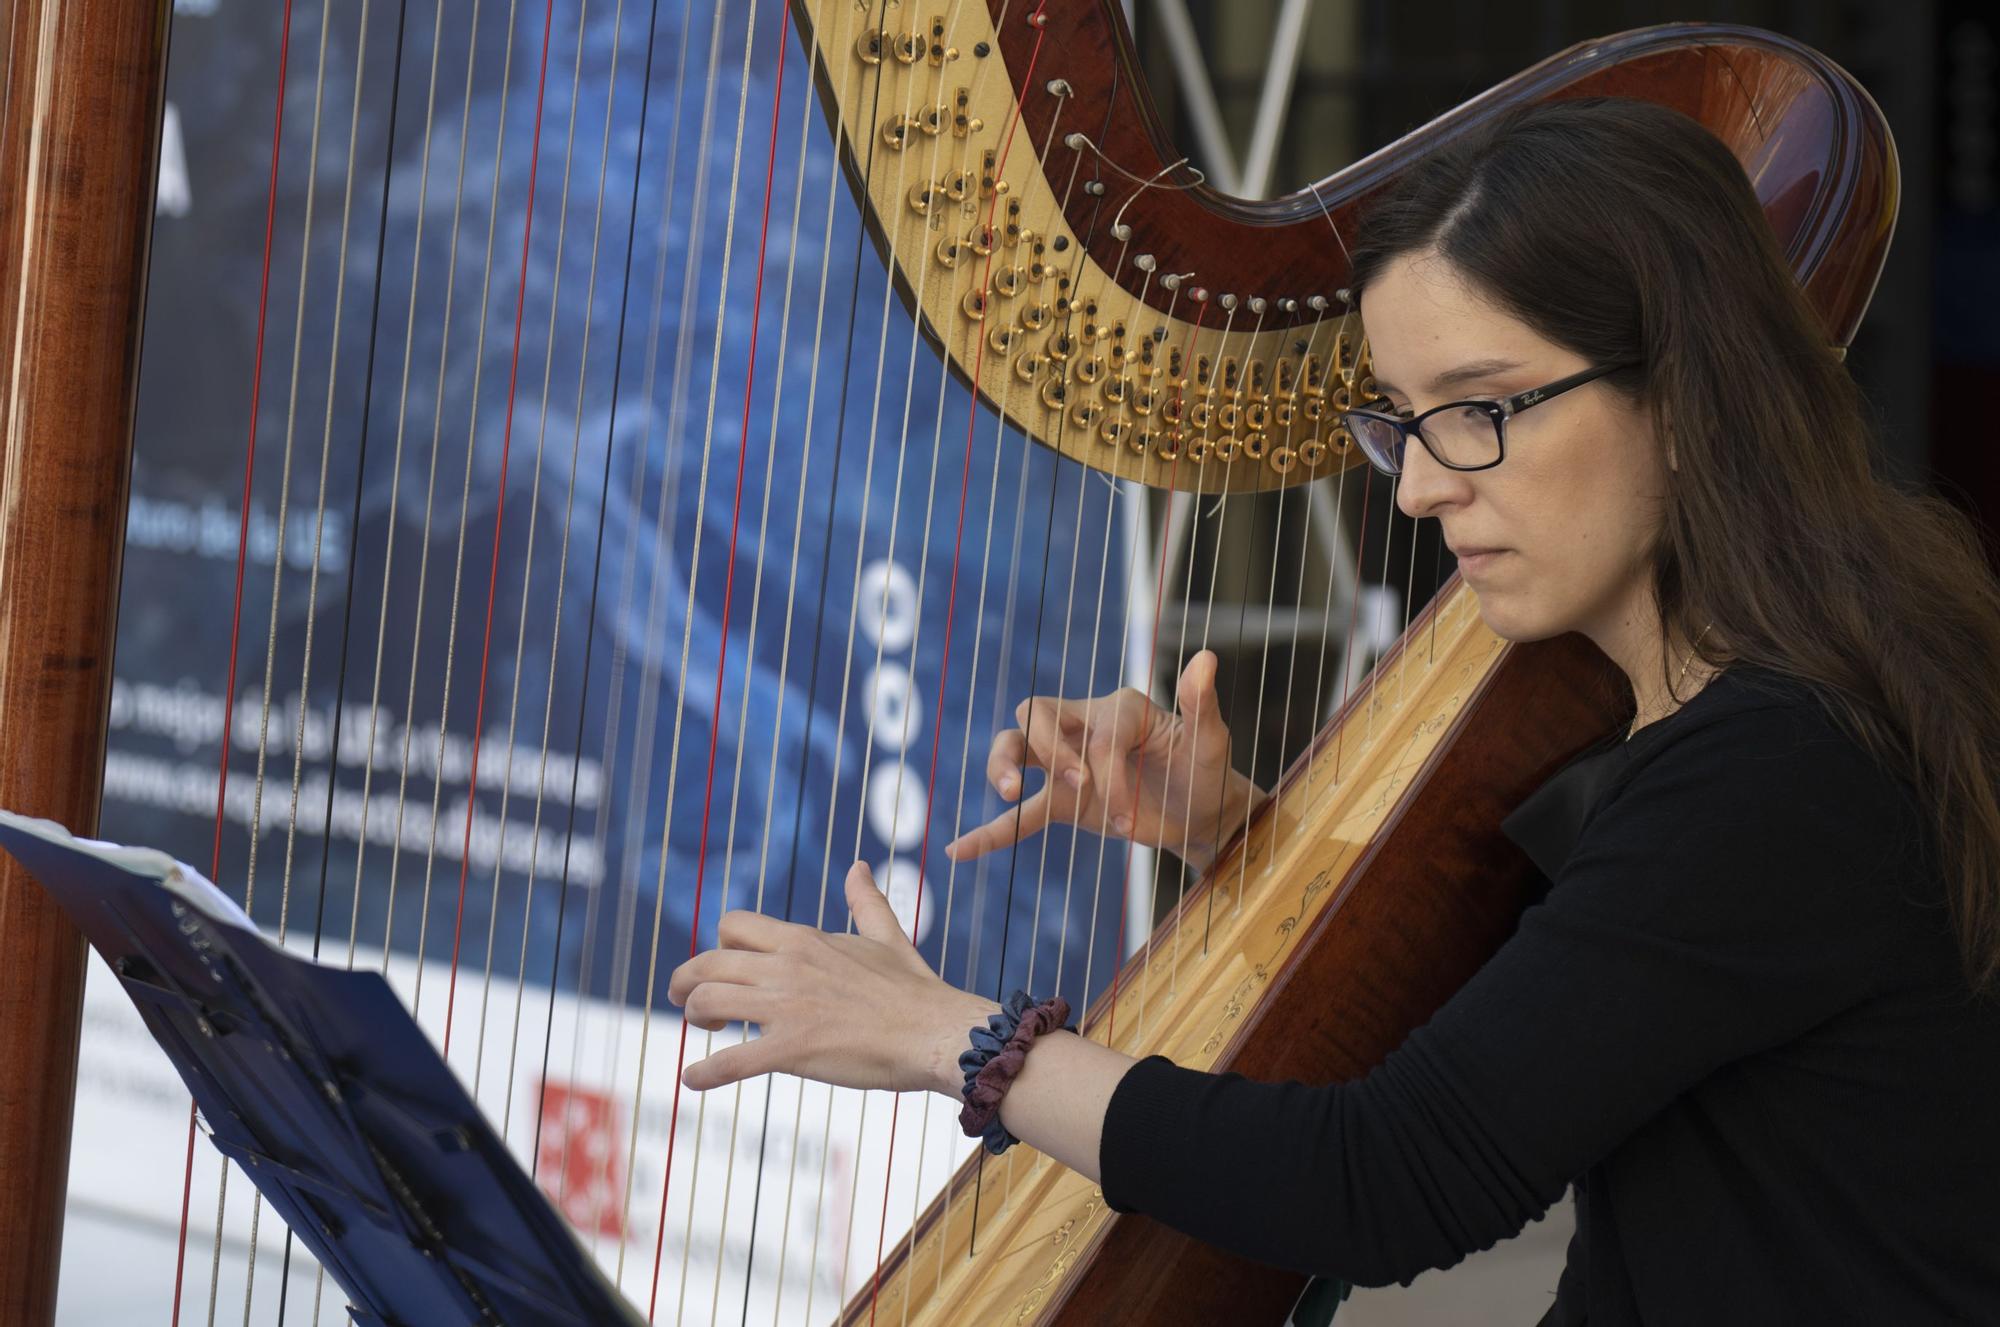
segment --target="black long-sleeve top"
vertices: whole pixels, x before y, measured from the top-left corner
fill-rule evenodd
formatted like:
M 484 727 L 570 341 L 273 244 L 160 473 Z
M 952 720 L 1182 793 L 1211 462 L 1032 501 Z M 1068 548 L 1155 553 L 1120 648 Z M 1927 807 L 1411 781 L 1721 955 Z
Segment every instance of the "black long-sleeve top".
M 1553 883 L 1491 961 L 1365 1078 L 1337 1085 L 1274 1084 L 1191 1071 L 1154 1056 L 1128 1070 L 1107 1109 L 1100 1159 L 1106 1201 L 1259 1260 L 1372 1286 L 1407 1281 L 1516 1233 L 1575 1184 L 1578 1228 L 1544 1325 L 2000 1322 L 2000 1002 L 1967 993 L 1948 919 L 1944 879 L 1914 791 L 1878 766 L 1802 686 L 1740 664 L 1719 674 L 1680 710 L 1624 741 L 1612 734 L 1546 783 L 1504 826 Z

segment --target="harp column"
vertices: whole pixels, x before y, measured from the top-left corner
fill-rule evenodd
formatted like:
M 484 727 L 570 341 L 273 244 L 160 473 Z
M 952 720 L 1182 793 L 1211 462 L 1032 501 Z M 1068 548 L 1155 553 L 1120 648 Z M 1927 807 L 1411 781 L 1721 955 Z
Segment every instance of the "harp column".
M 11 0 L 0 20 L 0 362 L 7 376 L 0 392 L 0 805 L 90 833 L 97 823 L 127 489 L 170 6 L 153 0 Z M 84 972 L 84 943 L 31 880 L 8 860 L 0 862 L 0 1262 L 0 1325 L 26 1327 L 53 1322 Z

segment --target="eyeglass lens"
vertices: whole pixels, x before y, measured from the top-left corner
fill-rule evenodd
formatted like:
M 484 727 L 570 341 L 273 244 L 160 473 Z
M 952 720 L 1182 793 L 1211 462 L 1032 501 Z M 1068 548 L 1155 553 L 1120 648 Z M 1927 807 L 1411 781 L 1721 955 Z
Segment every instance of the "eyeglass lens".
M 1425 417 L 1419 431 L 1435 457 L 1443 464 L 1456 468 L 1475 468 L 1493 464 L 1501 457 L 1501 421 L 1496 414 L 1473 404 L 1458 408 L 1443 410 Z M 1383 421 L 1361 416 L 1350 416 L 1347 421 L 1355 439 L 1376 466 L 1390 473 L 1400 473 L 1403 460 L 1403 431 Z

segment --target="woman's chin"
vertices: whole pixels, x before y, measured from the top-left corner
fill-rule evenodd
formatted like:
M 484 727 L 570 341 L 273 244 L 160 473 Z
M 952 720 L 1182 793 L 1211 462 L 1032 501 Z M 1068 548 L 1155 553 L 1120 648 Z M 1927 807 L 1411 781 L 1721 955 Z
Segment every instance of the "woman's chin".
M 1531 642 L 1562 634 L 1570 628 L 1546 620 L 1546 615 L 1524 610 L 1524 606 L 1511 601 L 1512 597 L 1489 588 L 1483 591 L 1475 588 L 1473 592 L 1482 622 L 1495 635 L 1510 642 Z

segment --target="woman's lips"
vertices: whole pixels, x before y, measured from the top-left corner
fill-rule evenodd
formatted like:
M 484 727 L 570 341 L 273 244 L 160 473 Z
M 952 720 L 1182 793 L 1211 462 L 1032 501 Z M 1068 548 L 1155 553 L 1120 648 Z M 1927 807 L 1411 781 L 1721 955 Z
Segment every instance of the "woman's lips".
M 1458 555 L 1458 565 L 1461 573 L 1469 577 L 1487 570 L 1500 558 L 1508 554 L 1511 550 L 1498 549 L 1476 552 L 1469 552 Z

